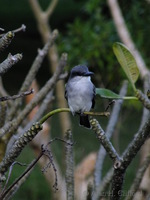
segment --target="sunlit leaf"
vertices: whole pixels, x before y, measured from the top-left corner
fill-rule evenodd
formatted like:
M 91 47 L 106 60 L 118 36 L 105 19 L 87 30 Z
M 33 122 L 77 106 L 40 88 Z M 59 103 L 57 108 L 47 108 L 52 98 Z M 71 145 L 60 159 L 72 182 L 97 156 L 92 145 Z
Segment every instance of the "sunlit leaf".
M 101 98 L 114 99 L 122 99 L 127 100 L 132 99 L 137 100 L 137 98 L 133 96 L 128 96 L 122 97 L 119 95 L 115 93 L 110 90 L 102 88 L 96 88 L 96 94 L 100 96 Z
M 135 92 L 136 89 L 135 84 L 136 80 L 137 81 L 139 74 L 139 70 L 136 63 L 135 59 L 132 54 L 126 46 L 118 42 L 117 42 L 113 44 L 113 50 L 116 56 L 118 61 L 126 74 Z

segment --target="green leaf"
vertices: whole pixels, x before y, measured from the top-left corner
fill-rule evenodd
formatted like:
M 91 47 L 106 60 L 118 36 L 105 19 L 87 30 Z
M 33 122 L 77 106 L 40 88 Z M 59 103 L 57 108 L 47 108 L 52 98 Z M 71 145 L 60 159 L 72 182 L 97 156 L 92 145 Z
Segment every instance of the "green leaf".
M 136 89 L 135 84 L 136 80 L 137 81 L 139 74 L 139 70 L 137 66 L 136 62 L 132 54 L 126 46 L 121 43 L 117 42 L 113 44 L 113 50 L 116 56 L 118 61 L 126 74 L 126 75 L 128 78 L 135 92 Z
M 103 98 L 112 99 L 119 99 L 130 100 L 128 99 L 132 100 L 131 99 L 135 100 L 139 100 L 135 97 L 133 96 L 128 96 L 122 97 L 119 95 L 115 93 L 110 90 L 102 88 L 96 88 L 96 94 Z

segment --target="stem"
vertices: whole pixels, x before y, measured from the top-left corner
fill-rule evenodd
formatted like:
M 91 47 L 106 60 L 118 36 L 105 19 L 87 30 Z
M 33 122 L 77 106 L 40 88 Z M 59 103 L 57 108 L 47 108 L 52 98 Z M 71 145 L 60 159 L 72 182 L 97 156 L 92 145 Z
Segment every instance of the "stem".
M 58 108 L 60 109 L 56 109 L 46 114 L 39 122 L 41 124 L 42 124 L 49 118 L 55 114 L 62 112 L 71 112 L 69 108 Z M 84 114 L 95 116 L 105 116 L 107 117 L 111 114 L 109 112 L 84 112 Z

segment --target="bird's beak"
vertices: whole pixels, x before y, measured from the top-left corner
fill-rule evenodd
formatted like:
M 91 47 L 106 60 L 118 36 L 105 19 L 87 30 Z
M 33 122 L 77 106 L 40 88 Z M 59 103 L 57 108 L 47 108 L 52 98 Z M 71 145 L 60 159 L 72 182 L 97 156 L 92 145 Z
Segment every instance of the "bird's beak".
M 93 72 L 88 72 L 84 75 L 86 76 L 90 76 L 94 74 Z

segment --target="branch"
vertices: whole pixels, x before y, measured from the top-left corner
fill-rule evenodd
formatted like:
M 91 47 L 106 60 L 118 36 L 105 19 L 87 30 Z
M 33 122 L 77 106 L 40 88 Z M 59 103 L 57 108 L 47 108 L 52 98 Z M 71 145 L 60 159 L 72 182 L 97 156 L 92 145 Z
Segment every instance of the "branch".
M 24 119 L 37 104 L 45 97 L 50 90 L 52 90 L 59 77 L 59 76 L 62 72 L 66 64 L 67 56 L 67 54 L 63 53 L 59 63 L 59 65 L 56 70 L 52 77 L 49 79 L 45 85 L 37 94 L 31 101 L 24 109 L 15 119 L 11 121 L 6 123 L 2 129 L 0 129 L 0 137 L 2 137 L 6 134 L 8 133 L 8 136 L 4 138 L 6 139 L 10 137 L 18 127 L 20 124 Z
M 33 94 L 34 90 L 32 88 L 31 90 L 23 92 L 20 94 L 15 95 L 11 96 L 6 96 L 0 97 L 0 102 L 10 100 L 16 100 L 17 99 L 28 95 Z
M 146 157 L 143 162 L 141 167 L 139 168 L 137 173 L 136 174 L 136 178 L 135 178 L 129 191 L 128 192 L 129 195 L 127 196 L 125 200 L 132 200 L 133 197 L 138 190 L 141 182 L 143 178 L 145 172 L 148 167 L 149 167 L 150 163 L 150 155 Z
M 134 56 L 136 61 L 139 68 L 141 77 L 143 78 L 150 73 L 146 66 L 146 65 L 141 55 L 137 49 L 132 39 L 131 38 L 130 34 L 126 25 L 122 14 L 119 6 L 117 0 L 107 0 L 108 5 L 112 15 L 117 31 L 119 36 L 123 42 L 132 52 Z
M 6 118 L 7 106 L 7 102 L 0 102 L 0 128 L 2 128 L 4 126 Z
M 41 35 L 43 41 L 46 42 L 48 38 L 51 34 L 51 28 L 49 22 L 48 16 L 47 15 L 45 10 L 45 12 L 41 10 L 39 3 L 38 4 L 37 0 L 29 0 L 30 4 L 34 14 L 37 21 L 38 28 Z M 67 103 L 64 97 L 64 93 L 65 89 L 64 85 L 65 85 L 63 80 L 56 85 L 56 95 L 57 99 L 58 107 L 67 107 Z M 58 54 L 56 45 L 55 45 L 49 50 L 48 57 L 50 64 L 50 71 L 54 73 L 58 64 Z M 66 114 L 62 116 L 63 115 L 58 116 L 60 117 L 60 121 L 62 132 L 64 133 L 66 132 L 66 128 L 71 127 L 71 122 L 69 117 L 67 113 Z M 50 1 L 52 2 L 53 1 L 54 3 L 54 0 Z M 52 5 L 51 3 L 50 5 Z M 50 6 L 49 7 L 50 9 Z
M 74 162 L 73 149 L 72 145 L 68 145 L 67 143 L 73 143 L 72 138 L 72 134 L 70 130 L 69 129 L 66 133 L 65 138 L 66 142 L 67 142 L 65 146 L 66 148 L 66 184 L 67 200 L 73 200 L 74 198 Z
M 11 165 L 9 170 L 7 179 L 3 188 L 0 194 L 0 198 L 3 199 L 3 197 L 2 197 L 6 191 L 6 188 L 10 179 L 13 168 L 15 164 L 17 164 L 21 166 L 25 166 L 27 164 L 23 164 L 19 162 L 15 161 L 15 162 L 11 164 L 13 165 Z M 8 197 L 8 199 L 9 199 L 9 198 Z
M 50 112 L 43 117 L 40 121 L 40 123 L 43 123 L 49 118 L 55 114 L 62 112 L 71 112 L 69 108 L 58 108 L 60 109 L 56 109 Z M 109 113 L 107 112 L 101 112 L 103 113 L 99 112 L 84 112 L 83 114 L 87 115 L 96 116 L 104 116 L 108 117 Z
M 0 34 L 0 37 L 2 37 L 11 32 L 13 33 L 11 34 L 17 33 L 22 31 L 25 32 L 26 31 L 26 27 L 23 23 L 21 26 L 21 27 L 18 28 L 8 32 L 9 33 L 6 33 Z
M 127 168 L 142 146 L 146 140 L 146 139 L 150 137 L 150 116 L 149 118 L 145 124 L 144 125 L 142 129 L 140 129 L 133 140 L 126 149 L 127 150 L 123 153 L 122 160 L 120 166 L 120 168 L 114 170 L 114 173 L 112 181 L 112 195 L 111 199 L 114 200 L 119 200 L 120 198 L 120 193 L 122 190 L 123 180 L 125 172 Z
M 40 123 L 36 123 L 32 125 L 32 127 L 21 136 L 19 137 L 12 147 L 8 153 L 4 158 L 0 164 L 0 180 L 8 169 L 9 167 L 15 160 L 20 154 L 23 149 L 36 135 L 41 129 L 42 131 L 42 125 Z
M 120 111 L 121 107 L 123 103 L 123 99 L 119 99 L 121 100 L 116 101 L 113 108 L 110 119 L 107 126 L 106 133 L 107 137 L 110 139 L 114 131 L 116 124 L 117 124 Z M 99 188 L 99 187 L 101 180 L 102 167 L 103 167 L 104 160 L 106 156 L 106 152 L 103 146 L 100 146 L 98 153 L 95 169 L 95 187 Z M 120 91 L 119 95 L 121 96 L 125 96 L 127 89 L 127 82 L 125 81 Z
M 13 33 L 17 33 L 22 31 L 25 32 L 26 31 L 26 27 L 23 23 L 21 26 L 21 27 L 18 28 L 12 31 Z
M 49 39 L 42 49 L 38 51 L 38 54 L 35 59 L 25 79 L 20 89 L 20 92 L 22 92 L 28 89 L 29 88 L 37 73 L 40 68 L 43 61 L 48 52 L 49 49 L 53 44 L 58 35 L 58 31 L 56 30 L 55 29 L 52 33 L 51 37 Z M 21 99 L 17 100 L 11 109 L 8 115 L 8 121 L 12 120 L 13 117 L 16 112 L 16 111 L 18 107 L 19 105 L 20 107 L 20 100 Z
M 103 197 L 109 196 L 109 193 L 107 192 L 106 191 L 109 186 L 111 183 L 113 175 L 114 170 L 112 169 L 114 168 L 111 168 L 104 177 L 101 182 L 101 183 L 97 189 L 97 190 L 93 195 L 93 196 L 92 200 L 97 200 L 101 198 L 99 197 L 101 197 L 105 196 Z
M 149 110 L 150 110 L 150 101 L 147 96 L 140 91 L 141 90 L 137 90 L 136 93 L 136 97 L 142 102 L 143 106 Z
M 13 39 L 14 37 L 14 33 L 11 31 L 7 32 L 9 33 L 4 34 L 2 38 L 0 38 L 0 51 L 2 51 L 7 48 Z
M 105 133 L 96 119 L 90 119 L 90 121 L 92 128 L 96 135 L 96 136 L 99 140 L 107 152 L 110 158 L 113 160 L 114 164 L 114 168 L 116 169 L 120 167 L 120 158 L 116 151 L 107 137 Z
M 145 124 L 144 125 L 142 129 L 138 131 L 138 132 L 131 143 L 129 145 L 127 149 L 124 153 L 123 156 L 123 161 L 122 166 L 125 170 L 131 162 L 146 140 L 147 139 L 150 137 L 150 116 L 149 118 Z
M 31 6 L 34 13 L 34 14 L 38 20 L 39 22 L 40 20 L 40 19 L 42 11 L 40 6 L 37 0 L 29 0 Z
M 56 6 L 58 2 L 58 0 L 52 0 L 48 7 L 46 11 L 45 11 L 47 19 L 48 18 L 50 18 L 55 9 Z
M 22 54 L 19 54 L 19 53 L 15 55 L 14 56 L 10 54 L 8 55 L 7 59 L 3 61 L 0 65 L 0 76 L 7 72 L 10 68 L 20 60 L 22 59 Z

